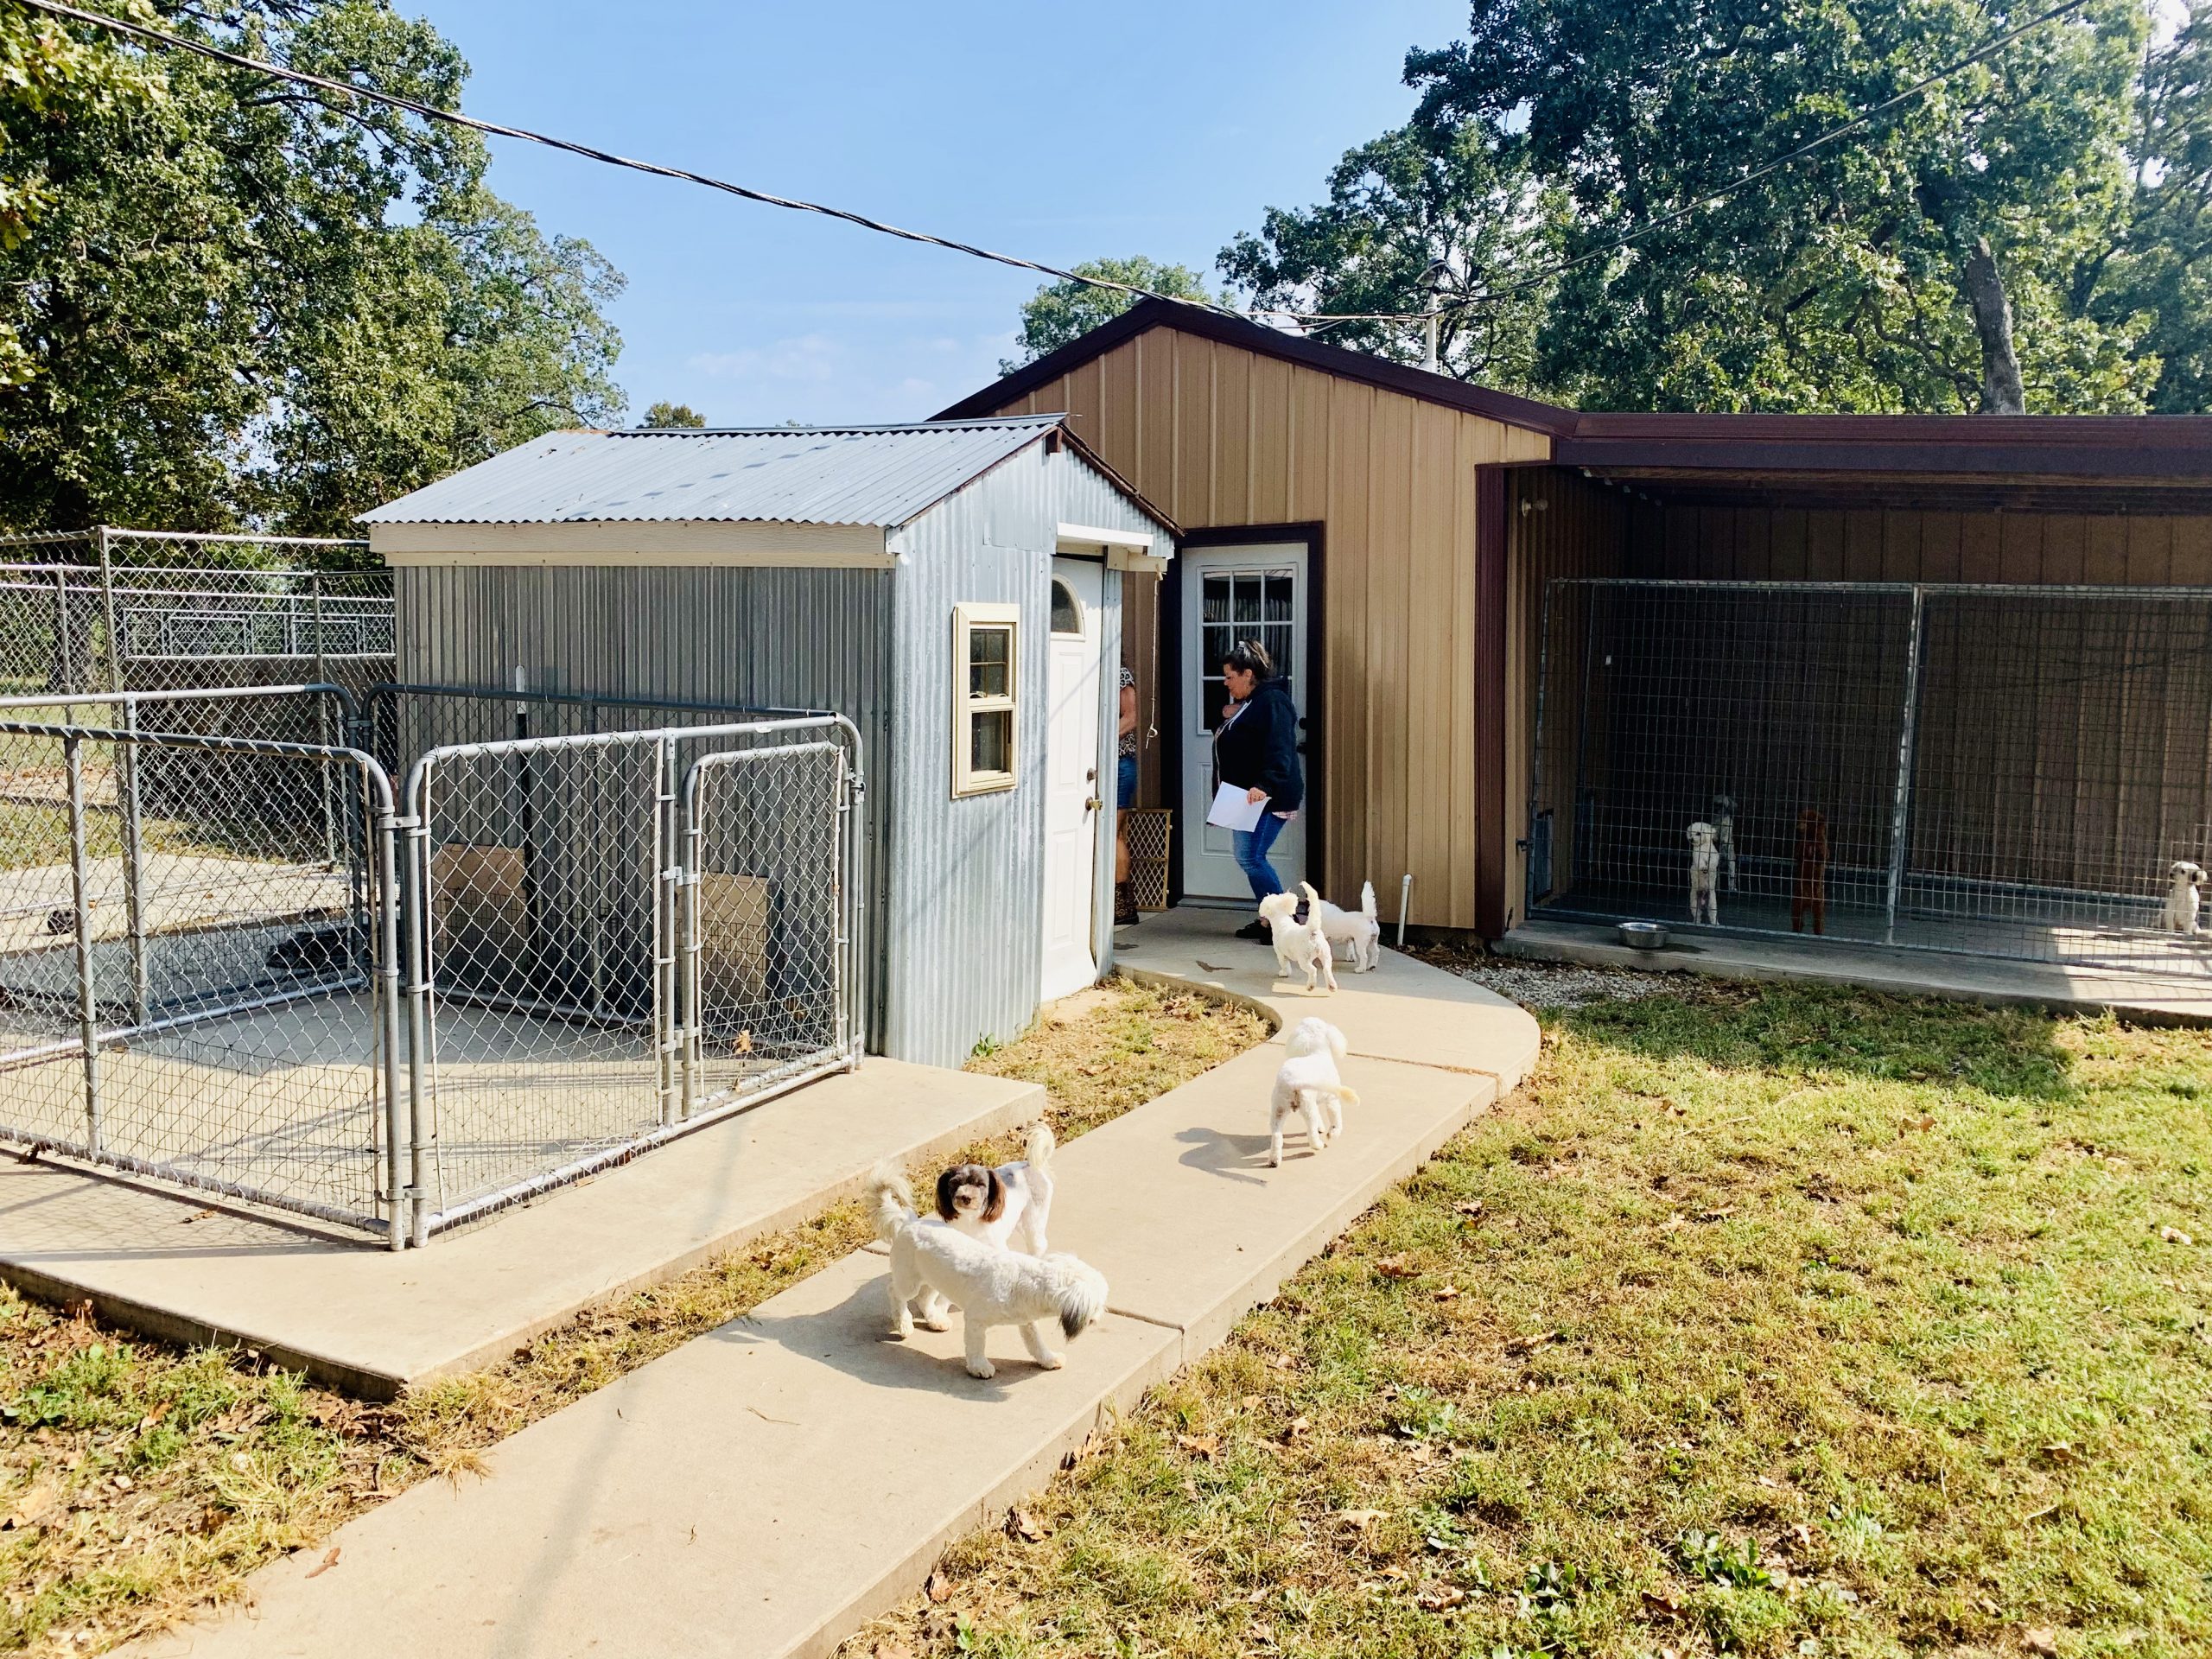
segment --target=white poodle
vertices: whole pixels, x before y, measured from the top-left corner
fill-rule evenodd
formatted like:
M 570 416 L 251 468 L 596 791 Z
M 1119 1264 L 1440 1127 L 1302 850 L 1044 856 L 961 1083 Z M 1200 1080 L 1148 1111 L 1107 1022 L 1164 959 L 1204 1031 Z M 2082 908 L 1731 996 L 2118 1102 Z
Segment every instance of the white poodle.
M 1332 954 L 1338 947 L 1350 945 L 1354 972 L 1371 971 L 1379 966 L 1380 929 L 1376 893 L 1371 881 L 1363 882 L 1361 911 L 1353 913 L 1324 899 L 1311 884 L 1303 880 L 1299 884 L 1308 901 L 1308 924 L 1318 927 L 1331 944 Z
M 2204 873 L 2200 865 L 2190 861 L 2175 861 L 2170 867 L 2170 888 L 2163 908 L 2162 925 L 2165 929 L 2187 936 L 2196 935 L 2200 906 L 2200 887 Z
M 1338 988 L 1333 971 L 1333 950 L 1312 914 L 1305 924 L 1294 919 L 1299 900 L 1296 894 L 1281 891 L 1260 901 L 1257 913 L 1269 926 L 1280 976 L 1287 979 L 1301 969 L 1305 972 L 1308 995 L 1317 990 L 1317 981 L 1325 981 L 1331 992 Z
M 1303 1118 L 1311 1150 L 1319 1155 L 1332 1136 L 1341 1136 L 1344 1129 L 1343 1106 L 1358 1104 L 1358 1096 L 1342 1082 L 1338 1067 L 1348 1051 L 1342 1031 L 1318 1018 L 1307 1018 L 1292 1028 L 1286 1039 L 1287 1057 L 1277 1072 L 1270 1103 L 1270 1167 L 1281 1166 L 1286 1125 L 1294 1115 Z
M 1686 833 L 1693 849 L 1689 880 L 1689 899 L 1691 921 L 1717 925 L 1717 887 L 1720 862 L 1714 828 L 1700 820 L 1689 825 Z

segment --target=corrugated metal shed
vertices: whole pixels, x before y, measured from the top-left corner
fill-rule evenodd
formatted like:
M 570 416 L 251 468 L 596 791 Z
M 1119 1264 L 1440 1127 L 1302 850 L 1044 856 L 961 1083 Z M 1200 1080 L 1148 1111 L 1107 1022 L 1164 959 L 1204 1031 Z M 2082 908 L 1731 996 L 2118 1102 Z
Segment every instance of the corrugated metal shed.
M 546 435 L 361 516 L 365 524 L 528 524 L 736 521 L 899 527 L 1061 423 L 1059 416 L 1044 416 L 869 427 L 723 430 L 565 431 Z

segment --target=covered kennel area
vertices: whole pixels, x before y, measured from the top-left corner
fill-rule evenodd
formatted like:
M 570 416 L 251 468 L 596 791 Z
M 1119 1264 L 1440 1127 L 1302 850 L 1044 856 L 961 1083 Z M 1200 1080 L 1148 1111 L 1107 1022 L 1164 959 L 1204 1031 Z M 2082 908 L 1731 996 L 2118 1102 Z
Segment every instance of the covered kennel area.
M 0 709 L 0 1137 L 16 1144 L 308 1217 L 398 1247 L 561 1184 L 858 1058 L 850 1025 L 860 872 L 852 804 L 861 785 L 857 737 L 837 716 L 410 685 L 377 686 L 365 698 L 326 684 L 16 702 Z
M 1688 924 L 1691 823 L 1715 828 L 1719 926 L 2171 974 L 2207 974 L 2207 943 L 2160 927 L 2170 864 L 2205 860 L 2212 817 L 2212 594 L 2200 588 L 1822 582 L 1693 582 L 1601 578 L 1555 580 L 1546 593 L 1529 872 L 1531 913 Z

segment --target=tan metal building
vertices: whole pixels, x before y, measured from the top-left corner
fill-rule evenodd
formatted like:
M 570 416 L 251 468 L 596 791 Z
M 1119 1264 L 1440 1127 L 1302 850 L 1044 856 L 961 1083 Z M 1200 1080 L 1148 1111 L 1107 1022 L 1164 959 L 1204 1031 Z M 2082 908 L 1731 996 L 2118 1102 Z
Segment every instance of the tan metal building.
M 2133 922 L 2164 882 L 2169 853 L 2212 852 L 2212 418 L 1589 415 L 1497 392 L 1187 306 L 1150 302 L 949 409 L 942 417 L 1066 412 L 1074 430 L 1184 531 L 1173 571 L 1150 591 L 1131 583 L 1125 637 L 1148 727 L 1142 799 L 1178 810 L 1175 886 L 1184 897 L 1236 901 L 1246 890 L 1202 823 L 1224 643 L 1255 634 L 1287 652 L 1306 727 L 1311 809 L 1276 858 L 1342 899 L 1371 878 L 1392 912 L 1401 875 L 1412 874 L 1411 922 L 1497 938 L 1603 867 L 1610 886 L 1573 899 L 1594 915 L 1664 909 L 1688 864 L 1682 828 L 1751 791 L 1735 849 L 1766 899 L 1788 897 L 1795 818 L 1810 804 L 1838 821 L 1840 912 L 1874 894 L 1887 937 L 1927 881 L 1968 882 L 1929 901 L 1942 918 L 2099 900 L 2099 927 Z M 1625 673 L 1632 645 L 1655 649 L 1708 692 L 1725 676 L 1734 689 L 1710 706 Z M 1978 652 L 1997 640 L 2048 665 L 2024 697 Z M 1806 639 L 1834 645 L 1819 684 L 1777 668 Z M 2001 754 L 1975 761 L 1974 721 L 2004 725 Z M 1775 737 L 1785 718 L 1813 732 L 1823 710 L 1840 736 Z M 2004 799 L 1961 802 L 1995 768 Z M 2012 950 L 1961 932 L 1938 948 Z M 2087 766 L 2065 759 L 2084 745 L 2120 758 Z M 1623 769 L 1648 749 L 1662 778 Z M 1748 899 L 1742 925 L 1773 925 Z

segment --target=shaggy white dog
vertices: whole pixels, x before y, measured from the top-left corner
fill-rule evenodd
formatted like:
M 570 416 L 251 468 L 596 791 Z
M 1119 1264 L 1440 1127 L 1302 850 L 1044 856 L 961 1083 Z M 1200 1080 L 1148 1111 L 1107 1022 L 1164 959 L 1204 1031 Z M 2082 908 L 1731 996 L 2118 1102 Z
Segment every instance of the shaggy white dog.
M 1337 948 L 1349 945 L 1354 972 L 1371 971 L 1379 966 L 1380 928 L 1376 893 L 1371 881 L 1363 882 L 1361 911 L 1349 912 L 1325 899 L 1311 884 L 1303 880 L 1299 885 L 1308 900 L 1308 924 L 1319 929 L 1331 944 L 1332 954 Z
M 988 1380 L 996 1373 L 985 1351 L 987 1334 L 994 1325 L 1018 1325 L 1033 1360 L 1042 1369 L 1058 1369 L 1065 1361 L 1047 1343 L 1039 1322 L 1056 1319 L 1066 1338 L 1074 1338 L 1095 1319 L 1104 1307 L 1109 1289 L 1103 1275 L 1070 1254 L 1030 1256 L 986 1243 L 935 1217 L 917 1215 L 910 1186 L 898 1172 L 880 1166 L 870 1184 L 870 1204 L 877 1237 L 891 1246 L 891 1335 L 901 1339 L 910 1335 L 916 1318 L 931 1329 L 942 1329 L 944 1304 L 957 1306 L 963 1315 L 965 1368 L 972 1376 Z
M 1319 1018 L 1307 1018 L 1291 1029 L 1286 1039 L 1287 1056 L 1275 1077 L 1270 1104 L 1270 1167 L 1281 1166 L 1286 1124 L 1295 1116 L 1303 1117 L 1311 1151 L 1319 1155 L 1332 1137 L 1344 1134 L 1343 1106 L 1358 1104 L 1358 1096 L 1342 1083 L 1338 1066 L 1348 1052 L 1342 1031 Z
M 1050 1164 L 1056 1143 L 1050 1127 L 1040 1119 L 1029 1131 L 1024 1159 L 993 1168 L 972 1163 L 956 1165 L 941 1173 L 936 1186 L 937 1211 L 941 1219 L 983 1243 L 1037 1256 L 1046 1254 L 1050 1211 L 1054 1188 Z
M 1701 821 L 1691 823 L 1686 832 L 1692 847 L 1689 881 L 1690 920 L 1717 925 L 1717 887 L 1720 861 L 1713 825 Z
M 1299 923 L 1294 916 L 1300 901 L 1296 894 L 1281 891 L 1260 901 L 1258 915 L 1270 928 L 1280 977 L 1289 978 L 1302 969 L 1306 975 L 1307 994 L 1315 992 L 1318 981 L 1325 981 L 1331 992 L 1338 988 L 1333 971 L 1333 952 L 1327 938 L 1310 914 L 1307 922 Z
M 2170 867 L 2170 888 L 2163 908 L 2162 925 L 2165 929 L 2191 937 L 2196 933 L 2200 901 L 2199 887 L 2204 874 L 2201 866 L 2190 861 L 2175 861 Z

